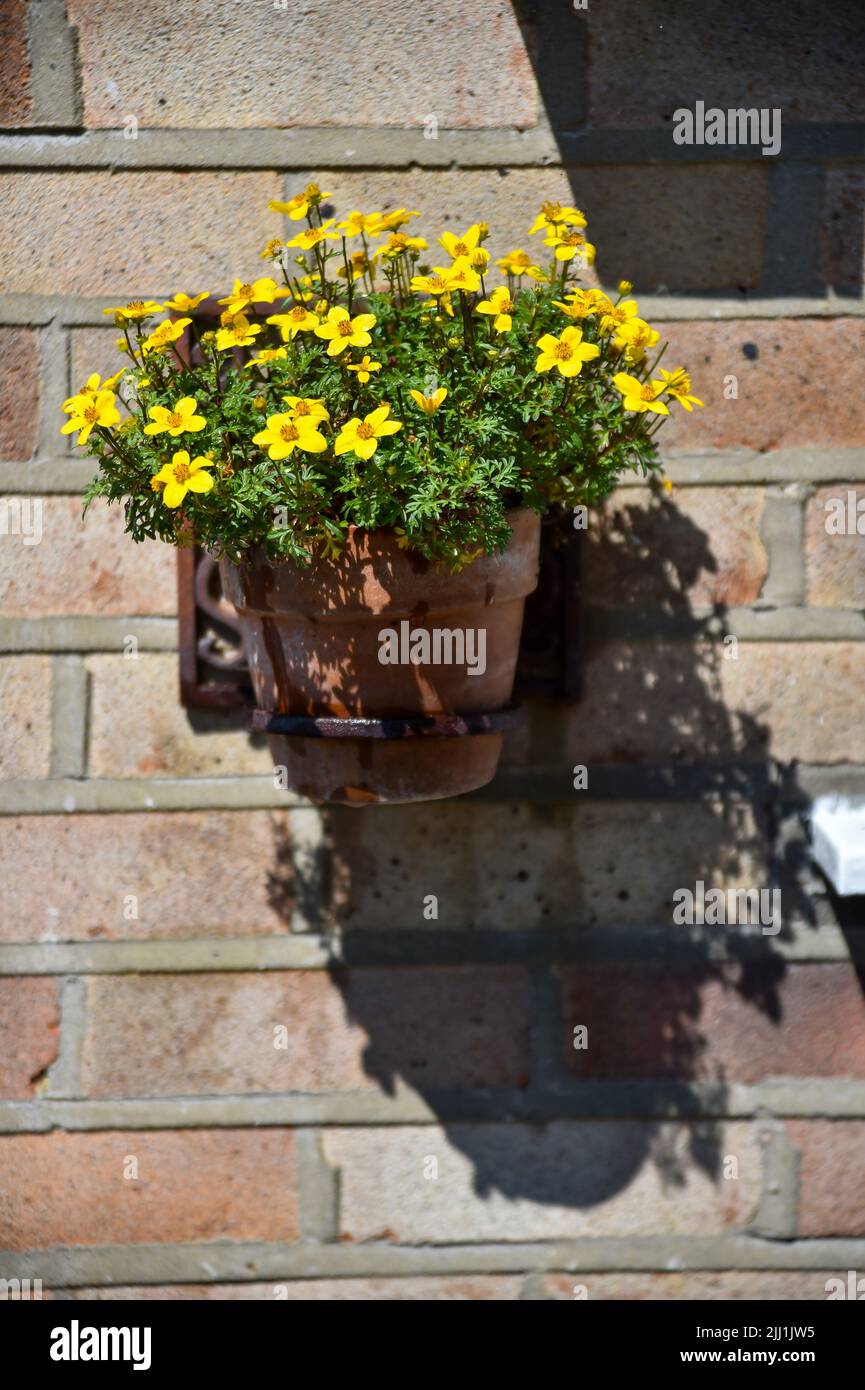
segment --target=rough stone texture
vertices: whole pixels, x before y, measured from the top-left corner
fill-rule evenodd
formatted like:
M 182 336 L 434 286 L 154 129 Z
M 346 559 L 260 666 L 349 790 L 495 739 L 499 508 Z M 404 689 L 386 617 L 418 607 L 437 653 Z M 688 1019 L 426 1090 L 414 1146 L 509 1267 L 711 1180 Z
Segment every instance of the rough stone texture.
M 184 1301 L 515 1301 L 520 1298 L 521 1276 L 454 1275 L 395 1278 L 362 1278 L 299 1280 L 275 1283 L 171 1285 L 154 1286 L 149 1285 L 108 1288 L 81 1288 L 69 1290 L 65 1296 L 75 1300 L 93 1301 L 160 1300 Z
M 315 5 L 237 5 L 221 0 L 210 6 L 205 36 L 198 10 L 179 15 L 171 0 L 152 0 L 145 9 L 124 15 L 120 32 L 113 0 L 70 0 L 70 16 L 79 28 L 87 125 L 117 127 L 131 113 L 146 127 L 420 126 L 434 112 L 443 128 L 535 124 L 539 107 L 532 69 L 512 6 L 505 0 L 488 0 L 482 7 L 466 9 L 458 0 L 443 0 L 432 10 L 407 0 L 369 0 L 361 7 L 346 6 L 343 0 L 316 0 Z
M 800 1234 L 804 1236 L 860 1236 L 865 1234 L 865 1205 L 862 1194 L 865 1183 L 865 1121 L 806 1121 L 789 1121 L 786 1126 L 790 1140 L 801 1154 Z
M 56 980 L 46 978 L 8 978 L 0 979 L 0 1034 L 3 1038 L 3 1049 L 0 1055 L 0 1098 L 5 1100 L 28 1099 L 38 1094 L 36 1086 L 46 1069 L 57 1057 L 59 1041 L 59 1011 Z
M 580 793 L 572 790 L 571 768 L 581 749 L 575 738 L 562 765 L 562 797 L 573 797 L 573 805 L 549 806 L 447 803 L 379 809 L 375 818 L 354 817 L 338 808 L 328 813 L 328 829 L 334 845 L 339 919 L 347 927 L 442 929 L 474 927 L 492 929 L 658 923 L 671 924 L 673 890 L 701 878 L 716 885 L 765 882 L 767 846 L 748 807 L 640 803 L 580 804 Z M 437 898 L 438 920 L 424 919 L 424 898 L 433 893 Z
M 0 779 L 47 777 L 49 770 L 50 758 L 51 682 L 51 661 L 49 656 L 0 656 L 0 707 L 3 711 L 3 718 L 0 722 Z
M 579 1273 L 546 1276 L 542 1284 L 547 1297 L 559 1300 L 573 1300 L 584 1295 L 576 1290 L 585 1287 L 588 1300 L 653 1301 L 781 1301 L 826 1300 L 826 1279 L 838 1276 L 836 1271 L 744 1271 L 653 1273 L 617 1273 L 613 1274 Z
M 840 293 L 861 295 L 865 270 L 865 237 L 863 233 L 863 207 L 865 203 L 865 175 L 861 167 L 841 165 L 827 167 L 825 174 L 824 215 L 821 240 L 822 274 L 827 284 L 831 285 Z
M 757 1083 L 772 1077 L 865 1077 L 865 1007 L 855 968 L 850 964 L 787 966 L 772 959 L 743 969 L 706 964 L 697 969 L 585 965 L 560 968 L 563 996 L 563 1053 L 574 1075 L 582 1079 L 651 1078 Z M 574 1028 L 580 1024 L 588 1028 L 587 1046 L 576 1051 Z M 738 928 L 717 928 L 728 937 Z
M 235 1240 L 292 1241 L 298 1234 L 297 1196 L 294 1189 L 292 1133 L 284 1130 L 200 1130 L 76 1133 L 0 1136 L 0 1248 L 16 1251 L 40 1248 Z M 130 1159 L 137 1160 L 138 1178 L 125 1176 L 134 1171 Z
M 820 490 L 810 499 L 806 513 L 806 541 L 805 545 L 807 596 L 810 604 L 822 607 L 846 607 L 860 609 L 865 607 L 865 488 L 852 488 L 837 484 Z M 828 532 L 827 525 L 836 514 L 839 500 L 843 505 L 845 532 L 838 534 Z
M 354 1240 L 383 1239 L 418 1242 L 536 1240 L 598 1235 L 615 1229 L 618 1235 L 705 1234 L 746 1226 L 754 1216 L 759 1189 L 760 1160 L 754 1130 L 744 1123 L 717 1127 L 713 1142 L 694 1144 L 695 1133 L 680 1124 L 661 1127 L 632 1122 L 556 1123 L 544 1127 L 452 1125 L 445 1131 L 424 1127 L 325 1130 L 322 1139 L 327 1160 L 340 1170 L 341 1234 Z M 738 1157 L 739 1179 L 715 1177 L 715 1164 L 727 1153 Z
M 39 398 L 38 361 L 36 335 L 32 329 L 17 327 L 1 327 L 0 332 L 0 458 L 24 461 L 32 456 L 36 446 Z
M 784 122 L 859 121 L 865 116 L 865 84 L 856 57 L 865 43 L 862 9 L 853 3 L 818 9 L 806 0 L 790 0 L 780 8 L 771 0 L 756 0 L 743 13 L 712 0 L 694 5 L 681 0 L 661 12 L 636 0 L 619 0 L 580 17 L 586 25 L 590 50 L 589 87 L 589 119 L 593 124 L 631 127 L 672 125 L 672 112 L 701 100 L 709 107 L 781 107 Z M 623 64 L 624 35 L 627 43 L 627 71 L 644 75 L 642 80 L 629 80 Z
M 4 0 L 0 16 L 0 127 L 21 127 L 28 123 L 32 112 L 31 83 L 31 69 L 28 51 L 27 28 L 27 0 Z
M 619 490 L 593 516 L 584 558 L 585 600 L 593 606 L 633 604 L 641 607 L 660 605 L 685 614 L 695 607 L 714 604 L 743 605 L 758 599 L 768 571 L 768 558 L 759 530 L 766 495 L 761 488 L 680 488 L 670 497 L 634 489 Z
M 4 884 L 1 940 L 66 941 L 272 936 L 287 931 L 293 899 L 290 838 L 285 813 L 208 811 L 167 813 L 0 818 L 0 879 Z M 218 894 L 213 891 L 214 855 L 231 870 L 221 875 Z
M 659 167 L 581 165 L 570 169 L 554 168 L 475 169 L 446 171 L 327 171 L 320 175 L 325 187 L 334 192 L 333 205 L 341 214 L 353 208 L 388 210 L 402 205 L 422 212 L 412 225 L 430 242 L 429 261 L 435 264 L 447 259 L 436 240 L 442 231 L 462 229 L 483 218 L 490 224 L 489 250 L 498 256 L 517 246 L 533 249 L 542 262 L 550 255 L 541 235 L 527 236 L 537 208 L 545 198 L 578 205 L 589 220 L 588 238 L 598 247 L 597 271 L 604 283 L 613 284 L 625 276 L 643 291 L 705 289 L 755 286 L 759 281 L 766 196 L 764 168 L 691 166 Z M 312 169 L 290 176 L 292 193 L 319 173 Z M 664 227 L 663 236 L 646 236 L 647 222 Z M 596 281 L 590 272 L 585 283 Z
M 670 341 L 664 364 L 669 369 L 684 363 L 691 375 L 695 393 L 706 405 L 690 414 L 678 409 L 664 424 L 661 436 L 664 448 L 740 447 L 762 451 L 801 445 L 860 447 L 865 427 L 865 396 L 861 390 L 859 366 L 865 346 L 865 319 L 845 318 L 829 319 L 655 323 L 662 336 Z M 731 377 L 737 378 L 738 398 L 725 399 L 724 392 Z
M 182 708 L 177 688 L 177 657 L 172 654 L 140 654 L 136 661 L 110 655 L 90 656 L 85 663 L 93 681 L 90 750 L 90 775 L 120 777 L 169 777 L 271 773 L 273 764 L 260 736 L 246 735 L 246 716 Z
M 761 759 L 767 754 L 780 759 L 820 763 L 865 762 L 865 733 L 857 715 L 865 667 L 865 645 L 853 642 L 783 643 L 738 643 L 736 659 L 728 659 L 720 642 L 692 645 L 688 642 L 608 643 L 589 652 L 583 698 L 577 706 L 546 709 L 536 719 L 523 759 L 548 762 L 639 761 Z
M 91 1097 L 182 1094 L 340 1091 L 394 1088 L 395 1081 L 434 1087 L 518 1084 L 527 1080 L 528 1016 L 527 981 L 523 971 L 513 968 L 428 968 L 339 972 L 334 980 L 325 972 L 268 973 L 264 976 L 222 974 L 167 976 L 94 977 L 87 982 L 88 1024 L 82 1059 L 82 1090 Z
M 176 611 L 175 551 L 170 547 L 155 541 L 134 545 L 124 533 L 122 508 L 95 499 L 82 519 L 82 503 L 79 497 L 48 496 L 42 499 L 43 542 L 22 550 L 27 563 L 21 564 L 22 548 L 8 540 L 0 545 L 0 616 L 34 618 L 57 615 L 144 616 L 173 615 Z
M 15 173 L 0 177 L 0 243 L 15 247 L 15 256 L 5 258 L 0 266 L 0 291 L 100 295 L 120 302 L 134 295 L 171 293 L 182 286 L 189 293 L 230 285 L 233 273 L 261 264 L 257 255 L 266 240 L 279 231 L 279 217 L 266 209 L 269 200 L 279 196 L 282 183 L 275 173 L 179 173 L 152 171 L 141 173 Z

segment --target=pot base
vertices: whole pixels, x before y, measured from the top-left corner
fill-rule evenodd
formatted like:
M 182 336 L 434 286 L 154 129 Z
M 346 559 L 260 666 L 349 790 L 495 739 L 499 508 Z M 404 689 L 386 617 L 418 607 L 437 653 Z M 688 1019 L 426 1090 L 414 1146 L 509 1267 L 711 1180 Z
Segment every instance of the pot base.
M 378 804 L 394 804 L 449 798 L 485 786 L 495 774 L 502 744 L 502 733 L 464 736 L 389 740 L 268 736 L 268 743 L 279 778 L 279 785 L 317 803 L 334 803 L 357 807 Z

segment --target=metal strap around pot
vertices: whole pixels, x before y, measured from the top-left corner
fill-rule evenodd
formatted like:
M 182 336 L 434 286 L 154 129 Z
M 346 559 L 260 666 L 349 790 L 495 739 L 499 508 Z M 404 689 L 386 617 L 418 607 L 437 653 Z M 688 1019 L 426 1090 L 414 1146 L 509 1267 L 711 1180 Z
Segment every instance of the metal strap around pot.
M 370 739 L 390 740 L 421 737 L 458 737 L 501 733 L 519 727 L 523 721 L 523 707 L 514 706 L 499 711 L 431 716 L 419 715 L 378 719 L 358 717 L 288 715 L 260 709 L 253 710 L 251 725 L 253 731 L 291 737 Z

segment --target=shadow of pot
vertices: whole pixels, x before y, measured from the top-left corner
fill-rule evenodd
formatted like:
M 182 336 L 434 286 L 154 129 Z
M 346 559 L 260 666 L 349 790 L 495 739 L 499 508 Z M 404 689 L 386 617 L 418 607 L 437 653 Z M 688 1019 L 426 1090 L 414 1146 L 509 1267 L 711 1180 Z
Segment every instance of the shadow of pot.
M 535 513 L 522 509 L 508 514 L 513 535 L 503 553 L 480 557 L 456 575 L 399 546 L 395 533 L 351 527 L 340 559 L 316 558 L 307 568 L 252 552 L 243 564 L 220 561 L 224 593 L 238 611 L 258 712 L 255 726 L 266 730 L 274 761 L 287 788 L 315 801 L 358 805 L 428 800 L 453 796 L 485 785 L 496 772 L 504 729 L 515 721 L 510 709 L 525 599 L 537 584 L 540 523 Z

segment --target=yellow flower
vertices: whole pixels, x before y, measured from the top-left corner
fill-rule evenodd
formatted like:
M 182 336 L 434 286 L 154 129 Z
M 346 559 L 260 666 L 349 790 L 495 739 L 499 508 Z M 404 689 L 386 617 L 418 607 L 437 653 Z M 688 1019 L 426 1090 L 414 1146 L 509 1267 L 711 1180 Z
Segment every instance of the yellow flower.
M 633 283 L 624 279 L 618 283 L 617 288 L 619 295 L 625 295 L 630 293 L 633 288 Z
M 638 306 L 635 300 L 624 300 L 615 305 L 611 304 L 603 310 L 599 325 L 599 330 L 604 333 L 620 332 L 622 327 L 630 320 L 638 317 Z
M 448 394 L 446 387 L 439 387 L 429 397 L 414 389 L 410 389 L 409 394 L 421 410 L 428 415 L 434 414 Z
M 604 313 L 612 308 L 611 302 L 602 291 L 591 289 L 587 290 L 575 289 L 567 297 L 568 303 L 556 300 L 553 301 L 556 306 L 562 309 L 565 314 L 574 319 L 582 319 L 594 314 Z
M 70 412 L 71 417 L 60 429 L 61 434 L 69 434 L 79 430 L 77 445 L 84 445 L 94 427 L 109 428 L 118 424 L 121 418 L 115 406 L 115 395 L 109 390 L 100 390 L 93 394 L 78 397 L 75 409 Z M 77 399 L 71 398 L 70 404 Z
M 253 442 L 267 449 L 268 455 L 271 459 L 277 461 L 287 458 L 297 449 L 309 452 L 320 452 L 326 449 L 327 441 L 319 431 L 320 419 L 310 416 L 297 416 L 293 413 L 279 413 L 268 417 L 266 428 L 253 436 Z
M 263 329 L 261 325 L 251 325 L 246 316 L 241 313 L 234 314 L 226 310 L 221 317 L 222 327 L 216 332 L 216 349 L 220 351 L 229 350 L 239 347 L 251 345 L 255 336 L 261 333 Z
M 478 245 L 480 238 L 480 224 L 474 224 L 461 236 L 457 236 L 452 233 L 446 232 L 439 238 L 439 242 L 453 259 L 469 258 Z
M 91 374 L 80 391 L 63 402 L 62 408 L 64 412 L 69 413 L 77 408 L 80 402 L 101 392 L 110 391 L 127 369 L 123 368 L 102 382 L 98 373 Z
M 144 433 L 148 435 L 158 435 L 167 432 L 172 438 L 187 432 L 198 432 L 206 427 L 206 418 L 197 414 L 197 401 L 193 398 L 183 397 L 171 408 L 156 406 L 150 407 L 148 413 L 152 422 L 144 426 Z
M 584 264 L 591 265 L 595 262 L 596 251 L 595 246 L 587 241 L 576 229 L 566 228 L 562 230 L 551 229 L 544 240 L 544 245 L 555 249 L 555 259 L 564 262 L 578 256 Z
M 279 238 L 270 238 L 258 256 L 262 259 L 278 259 L 285 243 Z
M 227 305 L 229 313 L 237 313 L 256 302 L 272 303 L 273 299 L 280 293 L 280 289 L 271 277 L 264 277 L 251 282 L 245 282 L 235 279 L 234 288 L 230 296 L 217 300 L 219 304 Z
M 295 420 L 305 418 L 317 421 L 326 420 L 330 418 L 322 398 L 305 398 L 292 395 L 287 395 L 282 398 L 290 407 L 290 413 Z
M 191 321 L 189 317 L 172 320 L 163 320 L 143 342 L 141 348 L 142 354 L 146 354 L 152 351 L 160 351 L 179 339 L 183 334 L 186 327 Z
M 515 276 L 527 275 L 531 278 L 537 280 L 547 279 L 544 272 L 539 266 L 533 264 L 531 258 L 527 252 L 521 249 L 514 249 L 504 257 L 496 261 L 497 267 L 507 274 Z
M 244 370 L 256 365 L 268 363 L 275 360 L 281 360 L 287 358 L 287 353 L 285 347 L 277 347 L 279 348 L 262 349 L 256 357 L 252 358 L 244 364 Z
M 339 305 L 330 309 L 324 322 L 317 325 L 315 332 L 317 336 L 328 341 L 327 356 L 336 356 L 348 347 L 365 347 L 370 344 L 371 338 L 368 330 L 377 322 L 374 314 L 361 314 L 351 318 L 347 310 Z
M 480 279 L 467 258 L 462 257 L 455 260 L 449 270 L 445 272 L 447 284 L 449 290 L 457 289 L 472 292 L 480 289 Z
M 661 415 L 669 415 L 669 408 L 658 398 L 664 389 L 664 382 L 655 380 L 644 382 L 624 372 L 619 372 L 613 378 L 613 382 L 623 396 L 623 406 L 625 410 L 640 413 L 648 411 Z
M 389 420 L 390 404 L 384 404 L 365 416 L 363 422 L 355 416 L 343 426 L 334 446 L 337 455 L 352 451 L 359 459 L 368 460 L 375 452 L 380 438 L 394 434 L 402 427 L 402 422 Z
M 163 484 L 162 499 L 166 506 L 173 509 L 179 507 L 189 491 L 197 493 L 205 493 L 211 490 L 214 484 L 214 479 L 206 470 L 213 466 L 213 461 L 205 456 L 200 456 L 190 460 L 190 455 L 185 449 L 173 453 L 171 462 L 165 465 L 151 478 L 151 486 L 158 491 L 156 484 Z
M 563 377 L 572 377 L 580 373 L 583 363 L 598 357 L 601 349 L 596 345 L 582 342 L 582 330 L 576 327 L 570 326 L 565 328 L 559 338 L 547 333 L 537 342 L 537 347 L 541 350 L 535 365 L 536 372 L 545 372 L 555 367 Z
M 269 210 L 287 214 L 291 220 L 299 221 L 306 216 L 310 207 L 316 206 L 322 201 L 332 195 L 328 192 L 322 192 L 315 183 L 311 182 L 302 193 L 295 195 L 286 202 L 275 200 L 270 201 L 268 205 Z
M 429 294 L 435 297 L 449 294 L 449 287 L 447 279 L 448 270 L 440 267 L 428 275 L 416 275 L 411 278 L 411 288 L 416 291 Z
M 374 226 L 370 230 L 370 234 L 374 236 L 381 236 L 384 232 L 397 230 L 412 218 L 420 215 L 417 210 L 408 211 L 404 208 L 398 208 L 392 212 L 375 215 L 376 219 Z
M 375 253 L 375 257 L 384 257 L 392 259 L 411 250 L 421 251 L 428 248 L 426 240 L 420 237 L 411 237 L 402 232 L 395 232 L 390 235 L 387 242 Z
M 336 224 L 336 229 L 342 233 L 348 238 L 363 234 L 377 235 L 376 229 L 385 215 L 377 212 L 368 215 L 356 210 L 348 212 L 343 221 Z
M 112 315 L 116 324 L 121 326 L 128 322 L 151 316 L 162 311 L 163 305 L 154 301 L 134 300 L 124 306 L 104 309 L 103 314 Z
M 297 304 L 286 313 L 271 316 L 265 321 L 269 324 L 274 324 L 279 327 L 283 343 L 294 339 L 298 332 L 312 331 L 318 327 L 319 321 L 316 315 L 303 304 Z
M 641 318 L 635 317 L 628 320 L 620 326 L 612 341 L 613 347 L 617 350 L 624 350 L 628 361 L 638 363 L 645 357 L 647 349 L 654 347 L 660 339 L 660 334 Z
M 365 354 L 359 363 L 353 364 L 347 364 L 348 371 L 357 372 L 357 378 L 360 383 L 365 384 L 369 381 L 371 373 L 379 371 L 382 365 L 380 362 L 371 360 L 367 354 Z
M 580 227 L 587 227 L 587 221 L 583 213 L 578 208 L 562 205 L 556 202 L 543 202 L 541 206 L 539 213 L 529 231 L 530 236 L 540 230 L 554 228 L 562 225 Z
M 320 227 L 308 228 L 289 241 L 285 243 L 287 247 L 292 248 L 297 247 L 307 252 L 328 238 L 333 239 L 336 233 L 328 231 L 335 219 L 330 219 L 322 223 Z
M 205 291 L 191 297 L 183 292 L 179 292 L 165 302 L 164 308 L 180 313 L 189 313 L 208 297 L 209 291 Z
M 489 299 L 481 301 L 476 307 L 476 311 L 481 314 L 494 316 L 494 329 L 499 333 L 511 331 L 512 323 L 512 315 L 515 309 L 515 305 L 506 287 L 497 287 L 492 293 Z
M 482 247 L 477 247 L 471 254 L 469 258 L 472 268 L 482 273 L 487 269 L 491 259 L 490 253 Z
M 662 369 L 661 374 L 665 384 L 666 393 L 680 404 L 690 413 L 694 405 L 702 408 L 705 402 L 691 394 L 691 380 L 689 375 L 682 367 L 671 372 Z
M 371 267 L 365 252 L 361 250 L 353 253 L 348 257 L 348 264 L 350 276 L 352 283 L 363 276 Z M 347 278 L 345 266 L 340 264 L 337 269 L 337 275 L 342 278 Z

